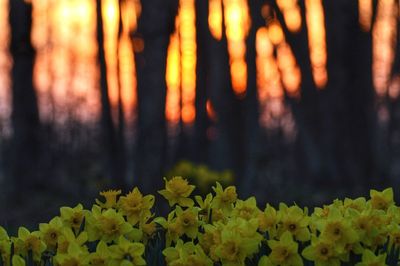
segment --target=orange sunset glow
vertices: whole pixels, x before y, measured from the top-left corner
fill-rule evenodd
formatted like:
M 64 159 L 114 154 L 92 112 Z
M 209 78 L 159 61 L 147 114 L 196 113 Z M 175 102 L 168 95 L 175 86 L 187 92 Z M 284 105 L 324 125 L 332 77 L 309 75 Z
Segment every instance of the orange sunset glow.
M 371 28 L 372 19 L 373 11 L 373 0 L 358 0 L 359 12 L 359 23 L 363 31 L 364 31 L 368 32 Z
M 269 30 L 265 27 L 258 29 L 256 37 L 257 67 L 257 74 L 258 96 L 260 103 L 260 113 L 261 111 L 260 122 L 263 124 L 268 124 L 269 117 L 272 113 L 279 116 L 283 102 L 284 93 L 281 81 L 281 77 L 276 59 L 274 55 L 274 47 L 270 37 Z M 272 102 L 275 104 L 268 104 Z
M 98 54 L 98 46 L 96 36 L 96 0 L 32 0 L 33 13 L 32 41 L 36 51 L 36 61 L 34 69 L 34 83 L 37 90 L 41 119 L 52 120 L 62 123 L 71 115 L 81 121 L 91 121 L 98 118 L 100 113 Z M 257 29 L 256 43 L 257 59 L 257 84 L 260 103 L 272 99 L 283 102 L 285 94 L 291 97 L 298 97 L 301 93 L 302 75 L 295 57 L 283 30 L 285 25 L 291 34 L 297 34 L 303 27 L 307 29 L 311 65 L 314 82 L 318 88 L 324 88 L 328 82 L 326 40 L 324 12 L 321 0 L 305 0 L 305 18 L 302 22 L 300 6 L 297 0 L 277 0 L 277 6 L 284 16 L 281 22 L 275 16 L 269 17 L 274 11 L 266 4 L 260 11 L 267 20 L 265 26 Z M 130 34 L 136 30 L 141 11 L 140 0 L 103 0 L 102 5 L 105 40 L 104 44 L 107 68 L 107 78 L 110 102 L 112 107 L 114 122 L 117 123 L 118 107 L 122 103 L 125 120 L 134 121 L 137 101 L 136 82 L 135 51 L 143 50 L 145 45 L 140 38 L 132 42 Z M 165 115 L 168 122 L 176 124 L 180 121 L 189 125 L 194 122 L 196 115 L 195 103 L 196 91 L 196 61 L 197 63 L 195 0 L 180 0 L 174 33 L 170 37 L 166 72 L 167 94 Z M 228 46 L 230 72 L 234 92 L 240 98 L 246 94 L 247 81 L 246 42 L 249 30 L 252 24 L 247 0 L 209 0 L 209 13 L 207 19 L 210 31 L 217 42 L 225 35 Z M 398 88 L 389 82 L 394 59 L 397 36 L 398 12 L 395 0 L 377 0 L 376 21 L 372 21 L 373 7 L 372 0 L 358 0 L 359 25 L 363 31 L 373 33 L 373 76 L 374 86 L 378 95 L 387 95 L 389 87 Z M 8 17 L 8 0 L 0 0 L 0 27 L 5 30 L 0 31 L 0 119 L 3 123 L 0 130 L 4 129 L 4 123 L 10 115 L 10 72 L 12 64 L 8 50 L 10 35 Z
M 326 48 L 325 25 L 324 13 L 322 4 L 322 0 L 305 0 L 306 8 L 306 17 L 308 33 L 310 56 L 312 67 L 314 81 L 317 87 L 321 89 L 325 87 L 327 83 L 328 79 L 328 74 L 326 68 L 327 59 Z
M 181 58 L 181 83 L 182 111 L 181 109 L 182 121 L 185 123 L 192 123 L 195 118 L 195 104 L 196 70 L 196 37 L 194 0 L 180 0 L 179 21 L 180 46 Z
M 298 96 L 300 88 L 301 80 L 301 73 L 299 68 L 297 65 L 296 59 L 290 47 L 287 43 L 283 43 L 278 46 L 277 50 L 278 66 L 282 76 L 282 81 L 288 95 L 293 96 Z
M 277 0 L 277 4 L 279 8 L 283 14 L 285 23 L 290 31 L 293 32 L 297 32 L 301 29 L 302 23 L 300 7 L 298 5 L 297 0 Z
M 376 21 L 372 29 L 373 39 L 373 63 L 372 67 L 374 75 L 373 76 L 373 81 L 376 92 L 379 96 L 384 96 L 387 92 L 393 62 L 395 54 L 395 48 L 397 37 L 397 26 L 398 12 L 395 0 L 379 0 L 377 8 Z
M 222 10 L 222 0 L 209 0 L 209 9 L 208 22 L 212 36 L 218 40 L 222 39 L 222 25 L 223 21 Z
M 11 67 L 11 59 L 9 53 L 8 53 L 10 33 L 8 23 L 8 0 L 0 0 L 0 28 L 2 29 L 0 32 L 0 132 L 3 132 L 5 129 L 4 123 L 10 115 L 10 107 L 9 103 L 10 101 L 10 97 L 9 93 L 11 84 L 9 75 Z
M 247 2 L 246 0 L 223 0 L 224 8 L 224 13 L 226 32 L 228 43 L 228 50 L 230 57 L 230 62 L 233 91 L 239 96 L 245 94 L 247 83 L 247 65 L 245 60 L 246 48 L 245 40 L 249 31 L 251 23 Z
M 46 120 L 53 120 L 56 115 L 57 121 L 62 123 L 71 115 L 82 121 L 90 121 L 99 114 L 99 99 L 97 79 L 98 75 L 97 68 L 96 13 L 94 0 L 61 0 L 57 1 L 43 0 L 33 0 L 33 16 L 32 41 L 37 52 L 34 73 L 34 81 L 38 94 L 41 117 Z
M 179 40 L 179 36 L 177 32 L 176 32 L 171 36 L 168 51 L 167 61 L 166 78 L 167 85 L 166 108 L 166 119 L 170 122 L 174 124 L 179 123 L 181 115 L 180 104 L 180 90 L 181 78 L 180 61 L 181 61 Z M 178 24 L 178 18 L 177 21 Z
M 194 0 L 180 0 L 178 15 L 176 19 L 176 26 L 175 33 L 171 36 L 167 59 L 167 71 L 166 78 L 168 90 L 167 91 L 166 116 L 168 121 L 175 123 L 181 118 L 183 122 L 189 124 L 193 123 L 196 115 L 195 105 L 196 73 L 196 40 L 195 17 Z
M 46 120 L 50 114 L 59 114 L 62 118 L 66 108 L 76 112 L 77 118 L 85 120 L 91 120 L 99 114 L 98 72 L 97 65 L 96 14 L 96 4 L 94 0 L 61 0 L 57 1 L 45 0 L 33 0 L 33 21 L 32 40 L 37 52 L 35 68 L 35 84 L 38 91 L 42 117 Z M 136 84 L 134 57 L 132 45 L 129 35 L 131 31 L 135 29 L 138 10 L 137 5 L 133 0 L 123 2 L 121 9 L 122 28 L 120 31 L 120 8 L 117 0 L 105 0 L 102 7 L 104 22 L 104 32 L 105 40 L 104 45 L 107 67 L 107 78 L 110 101 L 116 116 L 116 108 L 120 96 L 126 118 L 131 119 L 134 115 L 134 107 L 136 100 L 135 88 Z M 76 108 L 76 102 L 81 104 L 83 108 Z
M 264 26 L 257 31 L 256 41 L 257 61 L 257 72 L 258 92 L 260 101 L 262 102 L 268 98 L 282 97 L 283 93 L 280 82 L 280 76 L 274 55 L 274 48 L 272 43 L 269 38 L 267 29 Z
M 245 60 L 246 50 L 246 45 L 245 41 L 251 25 L 251 19 L 249 14 L 248 5 L 245 0 L 209 0 L 209 12 L 208 21 L 210 30 L 213 36 L 219 41 L 222 37 L 222 23 L 224 23 L 226 36 L 228 44 L 228 50 L 230 58 L 230 69 L 233 89 L 236 95 L 242 96 L 246 93 L 247 79 L 247 64 Z

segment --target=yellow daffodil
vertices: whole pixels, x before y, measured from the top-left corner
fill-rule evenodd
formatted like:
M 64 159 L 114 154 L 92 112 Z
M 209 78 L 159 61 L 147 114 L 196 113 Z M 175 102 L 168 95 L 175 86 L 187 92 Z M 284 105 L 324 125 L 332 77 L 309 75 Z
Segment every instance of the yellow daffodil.
M 298 253 L 298 244 L 294 241 L 292 236 L 289 231 L 282 234 L 282 235 L 279 241 L 273 240 L 268 240 L 268 245 L 271 249 L 271 254 L 270 252 L 269 258 L 273 265 L 277 265 L 298 266 L 303 265 L 303 261 Z
M 400 224 L 400 207 L 396 206 L 397 205 L 393 205 L 389 207 L 386 212 L 385 215 L 387 219 L 387 224 L 394 223 Z
M 213 264 L 212 260 L 207 256 L 199 245 L 196 245 L 192 242 L 188 242 L 184 243 L 182 240 L 178 240 L 177 244 L 173 247 L 169 247 L 163 250 L 163 254 L 168 266 L 179 265 L 205 266 L 212 266 Z
M 258 227 L 258 219 L 255 218 L 248 220 L 238 217 L 231 217 L 226 224 L 220 223 L 216 223 L 217 227 L 219 227 L 221 231 L 226 230 L 233 232 L 242 238 L 242 239 L 247 238 L 256 243 L 257 243 L 257 245 L 261 242 L 262 238 L 261 233 L 260 235 L 257 231 Z
M 344 248 L 348 244 L 352 244 L 356 242 L 359 238 L 356 232 L 351 226 L 350 221 L 343 219 L 343 216 L 337 208 L 332 208 L 330 211 L 327 219 L 319 221 L 317 225 L 319 230 L 321 233 L 321 237 L 325 238 L 332 243 L 341 248 Z
M 215 252 L 216 248 L 221 242 L 221 231 L 216 227 L 210 224 L 206 224 L 205 226 L 204 224 L 204 233 L 199 235 L 198 239 L 201 246 L 206 253 L 212 260 L 217 261 L 218 257 Z
M 330 206 L 324 205 L 323 208 L 317 207 L 314 208 L 313 216 L 319 218 L 327 218 L 329 214 L 330 210 Z
M 10 240 L 7 232 L 1 225 L 0 227 L 0 241 L 6 240 Z
M 119 236 L 118 243 L 109 247 L 109 251 L 111 252 L 112 264 L 110 265 L 147 265 L 143 257 L 145 249 L 144 245 L 142 243 L 132 242 L 128 241 L 124 236 Z
M 87 261 L 88 253 L 87 249 L 82 247 L 76 243 L 71 242 L 68 248 L 67 253 L 57 254 L 54 258 L 55 264 L 61 266 L 68 266 L 72 265 L 81 266 L 85 266 L 89 265 Z
M 99 242 L 96 247 L 96 251 L 89 254 L 87 258 L 87 260 L 90 265 L 99 266 L 103 266 L 108 265 L 111 259 L 111 253 L 107 245 L 104 241 L 99 241 Z
M 364 210 L 360 212 L 354 209 L 350 209 L 346 211 L 346 215 L 345 217 L 351 221 L 353 227 L 357 232 L 360 237 L 363 236 L 369 232 L 373 227 L 371 216 L 372 214 L 371 209 L 367 210 Z
M 9 265 L 10 258 L 11 254 L 11 242 L 7 232 L 4 228 L 0 226 L 0 258 L 2 261 L 4 265 Z
M 366 208 L 366 202 L 367 202 L 365 198 L 363 197 L 358 197 L 360 198 L 353 199 L 345 198 L 343 204 L 344 208 L 346 209 L 351 208 L 356 210 L 360 212 Z
M 248 220 L 253 218 L 257 218 L 259 214 L 261 211 L 258 209 L 255 197 L 251 197 L 244 201 L 242 200 L 237 200 L 234 208 L 231 215 L 233 216 L 242 218 Z
M 153 215 L 149 215 L 149 216 L 142 217 L 139 224 L 139 228 L 142 232 L 143 234 L 143 242 L 146 244 L 148 240 L 149 239 L 153 237 L 157 230 L 157 225 L 155 221 L 153 219 Z
M 40 238 L 40 232 L 38 231 L 31 232 L 27 229 L 24 227 L 20 227 L 18 230 L 18 238 L 13 237 L 12 239 L 14 243 L 15 249 L 15 253 L 20 255 L 24 257 L 28 257 L 29 254 L 32 253 L 33 260 L 36 261 L 40 261 L 42 253 L 46 250 L 46 245 Z
M 388 188 L 381 192 L 380 192 L 376 190 L 370 190 L 370 198 L 371 196 L 370 202 L 372 206 L 374 209 L 387 210 L 390 206 L 394 204 L 393 194 L 393 190 L 392 188 Z
M 205 222 L 208 222 L 210 217 L 211 204 L 213 199 L 213 195 L 210 193 L 208 193 L 204 199 L 200 196 L 196 195 L 195 198 L 196 201 L 200 209 L 199 215 L 201 220 Z
M 25 260 L 20 256 L 18 255 L 13 255 L 12 260 L 12 265 L 15 266 L 25 266 L 26 264 Z
M 341 265 L 337 252 L 333 243 L 322 238 L 318 239 L 314 236 L 311 242 L 311 245 L 307 246 L 302 252 L 303 257 L 308 260 L 312 261 L 318 266 L 337 266 Z
M 163 217 L 158 217 L 154 219 L 154 221 L 162 226 L 166 231 L 165 235 L 166 239 L 166 246 L 169 247 L 172 243 L 176 243 L 180 237 L 184 234 L 183 228 L 178 222 L 176 217 L 175 216 L 175 211 L 171 211 L 167 216 L 167 220 Z
M 167 199 L 170 206 L 177 204 L 183 207 L 191 207 L 194 203 L 192 199 L 188 198 L 195 188 L 195 186 L 189 184 L 187 180 L 179 176 L 171 178 L 173 179 L 169 180 L 164 177 L 165 183 L 165 189 L 158 191 L 158 193 L 162 195 L 165 199 Z
M 356 264 L 356 266 L 386 266 L 386 262 L 385 264 L 386 258 L 386 254 L 376 255 L 370 250 L 369 249 L 365 249 L 362 256 L 362 261 Z
M 237 199 L 236 187 L 232 186 L 228 186 L 227 188 L 223 189 L 220 183 L 216 181 L 216 186 L 212 188 L 216 194 L 213 200 L 212 204 L 212 208 L 219 209 L 223 209 L 221 210 L 230 212 L 233 208 L 233 203 L 235 203 Z
M 383 233 L 380 226 L 376 224 L 381 222 L 379 218 L 375 217 L 382 215 L 383 211 L 369 208 L 364 209 L 360 212 L 355 209 L 350 208 L 346 212 L 346 217 L 351 223 L 358 236 L 360 242 L 364 245 L 369 247 L 373 246 L 377 236 Z
M 264 255 L 260 258 L 260 259 L 258 263 L 258 266 L 274 266 L 274 265 L 271 261 L 268 256 Z
M 229 220 L 227 224 L 217 223 L 216 225 L 220 232 L 219 242 L 215 250 L 215 254 L 221 259 L 223 265 L 243 265 L 245 258 L 249 258 L 253 256 L 253 254 L 257 253 L 263 237 L 257 232 L 258 226 L 258 220 L 254 219 L 246 220 L 240 217 L 236 217 Z
M 310 240 L 310 232 L 308 228 L 309 220 L 309 216 L 305 215 L 302 209 L 297 206 L 293 206 L 289 207 L 284 204 L 280 204 L 278 215 L 280 222 L 279 231 L 279 235 L 286 231 L 290 232 L 296 240 L 304 242 Z
M 180 239 L 179 239 L 174 247 L 168 247 L 164 249 L 162 253 L 163 253 L 167 265 L 173 264 L 177 264 L 177 261 L 180 260 L 181 254 L 183 252 L 184 252 L 183 246 L 184 244 L 182 240 Z
M 77 244 L 78 246 L 82 246 L 87 242 L 88 238 L 87 232 L 81 232 L 77 237 L 75 234 L 72 230 L 71 228 L 65 227 L 62 230 L 62 234 L 58 237 L 57 252 L 58 253 L 66 253 L 68 252 L 68 248 L 71 243 Z
M 149 195 L 143 196 L 139 190 L 136 186 L 132 191 L 125 196 L 121 196 L 118 202 L 119 208 L 123 214 L 127 217 L 127 221 L 133 225 L 136 225 L 140 220 L 141 216 L 148 216 L 151 214 L 150 210 L 154 204 L 154 195 Z
M 269 236 L 270 238 L 274 238 L 276 236 L 277 232 L 277 227 L 278 219 L 277 212 L 274 207 L 270 206 L 272 205 L 267 204 L 265 210 L 264 208 L 264 212 L 261 212 L 258 214 L 259 230 L 264 233 L 268 231 Z
M 48 249 L 54 250 L 57 246 L 58 238 L 62 233 L 63 224 L 61 218 L 59 217 L 54 217 L 48 224 L 44 223 L 39 224 L 39 229 L 41 234 L 41 238 L 45 243 L 46 244 Z
M 212 223 L 224 221 L 226 222 L 227 218 L 228 220 L 228 215 L 221 209 L 212 208 L 210 212 L 211 221 Z
M 71 227 L 74 231 L 76 233 L 78 232 L 81 226 L 85 216 L 82 204 L 79 204 L 73 208 L 67 207 L 61 207 L 60 209 L 61 219 L 65 225 Z
M 185 210 L 183 210 L 178 206 L 176 207 L 177 225 L 181 227 L 181 231 L 190 238 L 192 239 L 196 238 L 198 231 L 198 230 L 200 223 L 198 219 L 198 210 L 194 208 L 189 208 Z
M 400 248 L 400 225 L 398 224 L 393 223 L 389 225 L 389 233 L 388 231 L 389 238 L 389 242 L 388 249 L 390 250 L 393 248 Z
M 128 233 L 124 234 L 124 237 L 130 241 L 133 242 L 139 242 L 143 241 L 143 236 L 144 234 L 142 230 L 138 228 L 134 227 Z
M 223 265 L 244 265 L 245 258 L 255 254 L 258 250 L 258 245 L 255 241 L 247 240 L 242 239 L 239 235 L 232 232 L 228 230 L 224 230 L 221 234 L 221 243 L 217 246 L 216 250 L 216 254 L 220 259 Z
M 101 207 L 105 209 L 116 208 L 117 204 L 118 197 L 121 193 L 121 190 L 107 190 L 109 191 L 104 191 L 100 192 L 100 195 L 104 197 L 106 201 L 105 202 L 101 202 L 101 201 L 97 199 L 95 200 L 97 204 Z
M 108 209 L 103 211 L 97 206 L 93 206 L 92 214 L 87 217 L 88 226 L 87 230 L 89 239 L 89 241 L 102 240 L 108 243 L 116 240 L 122 235 L 129 233 L 133 229 L 132 225 L 125 221 L 121 213 L 117 213 L 115 209 Z

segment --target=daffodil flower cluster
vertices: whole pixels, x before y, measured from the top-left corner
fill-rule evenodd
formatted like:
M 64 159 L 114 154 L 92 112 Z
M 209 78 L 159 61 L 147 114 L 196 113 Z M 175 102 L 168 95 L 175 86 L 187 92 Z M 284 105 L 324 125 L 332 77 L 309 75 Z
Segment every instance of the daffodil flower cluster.
M 185 160 L 180 161 L 167 173 L 167 177 L 171 178 L 177 175 L 185 176 L 189 181 L 195 185 L 199 192 L 203 193 L 208 193 L 211 191 L 211 187 L 217 182 L 223 185 L 229 185 L 233 184 L 234 180 L 234 175 L 231 170 L 217 171 L 211 169 L 203 164 L 196 164 L 192 162 Z
M 332 204 L 316 207 L 311 213 L 308 208 L 281 203 L 276 208 L 268 204 L 262 209 L 258 208 L 255 196 L 244 200 L 239 199 L 234 186 L 223 187 L 218 181 L 212 188 L 213 192 L 203 196 L 195 195 L 195 187 L 182 177 L 165 178 L 165 188 L 158 192 L 169 202 L 170 210 L 166 217 L 157 217 L 153 210 L 156 197 L 152 195 L 143 195 L 137 187 L 124 196 L 118 189 L 101 192 L 102 200 L 98 200 L 89 210 L 79 204 L 73 208 L 61 207 L 60 214 L 47 223 L 39 224 L 38 230 L 32 232 L 23 226 L 19 228 L 17 236 L 9 236 L 4 228 L 0 226 L 0 265 L 63 265 L 123 265 L 212 266 L 216 265 L 231 266 L 251 265 L 266 266 L 284 266 L 311 265 L 324 266 L 347 265 L 365 266 L 380 265 L 398 265 L 400 245 L 400 208 L 394 203 L 392 188 L 381 191 L 371 190 L 369 199 L 362 197 L 354 199 L 334 200 Z
M 19 227 L 17 236 L 9 237 L 5 229 L 0 226 L 0 265 L 14 265 L 18 266 L 31 265 L 60 265 L 64 266 L 71 265 L 122 265 L 126 266 L 135 265 L 146 265 L 145 254 L 146 244 L 156 231 L 156 227 L 151 210 L 154 204 L 154 195 L 143 196 L 138 189 L 135 188 L 125 196 L 120 196 L 121 191 L 112 190 L 99 193 L 104 197 L 105 201 L 96 200 L 96 204 L 92 206 L 91 210 L 87 210 L 80 204 L 73 208 L 67 207 L 60 208 L 60 215 L 55 217 L 48 223 L 39 223 L 39 230 L 31 232 L 26 227 Z
M 166 247 L 163 252 L 167 265 L 226 265 L 230 266 L 249 265 L 270 266 L 285 265 L 289 266 L 306 265 L 328 266 L 341 265 L 398 265 L 400 244 L 400 209 L 394 204 L 392 188 L 381 191 L 371 190 L 369 199 L 364 198 L 336 200 L 331 204 L 315 208 L 311 214 L 307 208 L 302 208 L 296 205 L 289 206 L 283 203 L 276 208 L 268 204 L 262 210 L 258 207 L 254 196 L 244 200 L 238 199 L 235 186 L 229 186 L 224 188 L 217 182 L 213 189 L 214 193 L 210 193 L 205 196 L 194 196 L 194 201 L 190 196 L 194 188 L 184 178 L 176 177 L 169 180 L 165 179 L 166 188 L 158 192 L 165 197 L 172 209 L 167 218 L 158 217 L 154 220 L 165 230 Z

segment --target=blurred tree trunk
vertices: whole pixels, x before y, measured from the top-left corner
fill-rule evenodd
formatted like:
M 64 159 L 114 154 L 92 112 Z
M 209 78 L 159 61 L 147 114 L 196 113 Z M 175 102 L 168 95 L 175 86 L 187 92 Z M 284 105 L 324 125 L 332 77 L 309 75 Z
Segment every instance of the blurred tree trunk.
M 295 157 L 297 172 L 297 178 L 300 178 L 302 182 L 306 179 L 312 182 L 322 178 L 322 163 L 320 146 L 318 142 L 320 135 L 320 127 L 318 107 L 318 90 L 314 84 L 309 53 L 309 44 L 306 20 L 306 11 L 304 1 L 300 1 L 299 4 L 301 11 L 302 23 L 300 31 L 295 33 L 290 32 L 284 21 L 283 15 L 274 0 L 274 7 L 277 12 L 277 17 L 283 27 L 286 39 L 292 50 L 296 59 L 301 72 L 301 85 L 299 98 L 285 97 L 289 104 L 295 120 L 298 132 L 298 136 L 295 143 L 296 149 Z
M 208 20 L 207 21 L 208 13 L 208 1 L 197 0 L 195 1 L 196 15 L 196 27 L 197 55 L 196 78 L 196 110 L 195 133 L 195 147 L 194 160 L 198 162 L 205 163 L 207 162 L 207 153 L 209 144 L 209 140 L 207 135 L 207 131 L 210 125 L 210 123 L 207 112 L 207 103 L 208 95 L 207 90 L 208 56 L 207 58 L 208 51 L 207 46 Z
M 372 35 L 368 33 L 363 33 L 358 23 L 358 13 L 357 2 L 341 0 L 340 1 L 324 2 L 326 25 L 329 81 L 320 104 L 321 111 L 323 115 L 322 120 L 325 125 L 322 136 L 331 136 L 324 143 L 324 153 L 333 154 L 337 173 L 331 177 L 332 182 L 339 183 L 344 187 L 351 187 L 362 184 L 370 184 L 371 178 L 376 175 L 376 170 L 373 153 L 374 132 L 376 126 L 374 114 L 374 91 L 372 85 Z
M 334 185 L 346 187 L 367 182 L 376 172 L 373 154 L 373 145 L 375 138 L 376 124 L 375 124 L 371 66 L 372 62 L 372 45 L 371 33 L 363 33 L 358 23 L 358 13 L 357 2 L 341 0 L 337 1 L 327 1 L 323 3 L 325 19 L 325 30 L 326 34 L 328 83 L 324 89 L 317 89 L 313 80 L 308 44 L 309 40 L 306 22 L 305 2 L 299 2 L 302 12 L 302 28 L 300 32 L 294 34 L 289 32 L 284 23 L 282 14 L 278 11 L 278 17 L 284 27 L 285 35 L 292 48 L 302 73 L 301 97 L 300 101 L 289 99 L 299 132 L 298 142 L 299 146 L 297 159 L 300 171 L 313 182 L 320 185 L 330 186 Z
M 395 51 L 395 57 L 393 65 L 393 68 L 392 77 L 400 75 L 400 18 L 397 23 L 397 35 Z M 399 13 L 400 11 L 400 4 L 399 2 L 397 9 L 398 7 Z
M 104 162 L 106 170 L 106 177 L 109 184 L 116 184 L 120 174 L 119 161 L 117 137 L 112 117 L 112 109 L 109 98 L 107 78 L 107 69 L 105 56 L 103 24 L 101 0 L 96 0 L 97 16 L 97 29 L 98 53 L 98 61 L 100 69 L 100 79 L 101 101 L 101 118 L 103 146 Z
M 125 143 L 126 145 L 125 136 L 125 127 L 126 129 L 125 120 L 125 115 L 123 106 L 122 83 L 121 79 L 120 58 L 120 44 L 123 37 L 122 10 L 121 11 L 122 5 L 121 6 L 122 0 L 119 0 L 119 14 L 120 12 L 119 21 L 119 28 L 117 44 L 117 61 L 118 89 L 118 124 L 116 137 L 117 139 L 117 155 L 118 153 L 117 165 L 118 175 L 116 181 L 118 187 L 124 188 L 126 185 L 126 154 Z
M 137 53 L 135 58 L 137 69 L 138 101 L 138 131 L 136 161 L 135 167 L 136 171 L 135 177 L 138 179 L 135 182 L 140 184 L 144 192 L 154 192 L 154 189 L 159 187 L 162 182 L 166 152 L 166 124 L 165 115 L 166 83 L 165 79 L 167 51 L 170 35 L 174 28 L 174 21 L 177 10 L 178 4 L 177 0 L 147 0 L 142 2 L 142 12 L 138 24 L 138 29 L 134 37 L 143 39 L 144 47 L 143 51 Z
M 14 196 L 21 195 L 21 199 L 26 196 L 25 192 L 29 189 L 40 185 L 39 175 L 38 170 L 40 141 L 40 125 L 37 98 L 33 84 L 33 72 L 35 52 L 31 42 L 32 8 L 31 4 L 21 0 L 9 0 L 10 10 L 11 40 L 10 50 L 14 63 L 12 69 L 12 127 L 13 131 L 11 159 L 11 163 L 10 168 L 13 187 L 15 191 L 11 191 Z
M 389 113 L 390 116 L 388 128 L 388 143 L 390 155 L 389 162 L 390 163 L 388 175 L 391 179 L 390 181 L 393 186 L 396 187 L 400 184 L 400 96 L 400 92 L 398 87 L 395 86 L 400 86 L 400 20 L 398 20 L 397 25 L 397 42 L 396 46 L 394 64 L 393 62 L 392 78 L 391 82 L 395 82 L 391 85 L 394 87 L 389 88 Z M 391 89 L 393 93 L 390 93 Z M 395 195 L 398 196 L 398 193 Z
M 219 170 L 232 169 L 238 174 L 242 170 L 243 162 L 242 158 L 243 154 L 242 135 L 241 124 L 242 120 L 239 103 L 233 92 L 230 73 L 228 49 L 224 23 L 222 23 L 222 36 L 221 40 L 217 40 L 212 36 L 208 27 L 206 28 L 205 41 L 208 53 L 207 58 L 208 65 L 207 78 L 207 85 L 209 98 L 216 115 L 214 126 L 210 132 L 210 148 L 208 151 L 208 157 L 212 168 Z M 208 4 L 202 7 L 203 12 L 202 19 L 208 20 Z
M 246 52 L 247 70 L 248 74 L 247 79 L 247 91 L 243 101 L 244 117 L 244 144 L 245 156 L 242 186 L 243 193 L 247 196 L 253 192 L 257 181 L 257 171 L 258 149 L 260 133 L 259 122 L 259 118 L 257 86 L 257 68 L 256 61 L 257 57 L 256 50 L 256 31 L 266 23 L 261 15 L 261 10 L 263 1 L 259 0 L 248 0 L 250 15 L 252 21 L 250 31 L 246 41 Z

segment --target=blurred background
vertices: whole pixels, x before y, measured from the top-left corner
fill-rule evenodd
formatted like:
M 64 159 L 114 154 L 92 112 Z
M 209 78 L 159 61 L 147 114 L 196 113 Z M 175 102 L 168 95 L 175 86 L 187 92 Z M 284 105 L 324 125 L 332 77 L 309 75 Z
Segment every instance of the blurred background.
M 163 176 L 184 175 L 199 187 L 196 193 L 206 193 L 217 180 L 226 185 L 235 184 L 241 197 L 256 195 L 261 206 L 267 202 L 275 204 L 280 201 L 311 206 L 330 202 L 335 198 L 366 196 L 370 188 L 394 187 L 398 194 L 400 178 L 400 82 L 399 1 L 393 0 L 120 0 L 0 0 L 0 207 L 1 213 L 0 224 L 8 226 L 41 222 L 58 213 L 59 206 L 73 206 L 79 202 L 91 203 L 100 189 L 121 188 L 125 192 L 137 185 L 144 193 L 154 193 L 164 185 Z

